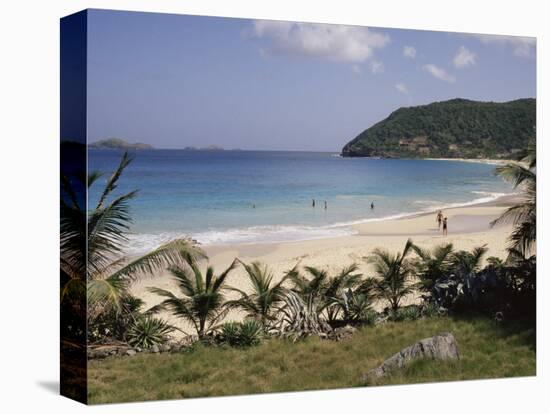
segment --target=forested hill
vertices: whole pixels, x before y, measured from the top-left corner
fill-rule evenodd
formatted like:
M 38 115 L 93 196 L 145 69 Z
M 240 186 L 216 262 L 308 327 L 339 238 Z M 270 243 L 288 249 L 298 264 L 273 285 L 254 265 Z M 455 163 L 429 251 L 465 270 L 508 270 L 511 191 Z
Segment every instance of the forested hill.
M 342 155 L 347 157 L 362 156 L 406 158 L 433 157 L 494 158 L 507 158 L 526 147 L 529 140 L 535 138 L 536 112 L 536 99 L 528 98 L 502 103 L 473 101 L 464 99 L 454 99 L 420 106 L 401 108 L 390 114 L 387 118 L 367 129 L 343 147 Z
M 117 138 L 111 138 L 102 140 L 89 144 L 89 148 L 102 149 L 117 149 L 128 150 L 149 149 L 153 149 L 152 145 L 141 143 L 129 143 L 121 139 Z

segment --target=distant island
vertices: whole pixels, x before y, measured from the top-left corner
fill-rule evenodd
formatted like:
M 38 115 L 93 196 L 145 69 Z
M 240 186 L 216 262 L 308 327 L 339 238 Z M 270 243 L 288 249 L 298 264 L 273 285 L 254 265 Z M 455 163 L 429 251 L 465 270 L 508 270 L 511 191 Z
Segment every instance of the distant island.
M 99 149 L 116 149 L 133 150 L 154 149 L 154 147 L 148 144 L 142 143 L 129 143 L 122 139 L 116 138 L 110 138 L 91 143 L 89 145 L 90 148 Z
M 362 132 L 342 148 L 342 156 L 347 157 L 421 158 L 508 158 L 526 147 L 528 141 L 535 137 L 536 111 L 536 100 L 532 98 L 520 99 L 504 103 L 482 102 L 457 98 L 451 100 L 419 106 L 401 108 L 391 113 L 388 117 Z
M 208 145 L 210 146 L 199 148 L 191 146 L 185 147 L 184 150 L 189 151 L 223 151 L 224 149 L 225 148 L 215 145 Z

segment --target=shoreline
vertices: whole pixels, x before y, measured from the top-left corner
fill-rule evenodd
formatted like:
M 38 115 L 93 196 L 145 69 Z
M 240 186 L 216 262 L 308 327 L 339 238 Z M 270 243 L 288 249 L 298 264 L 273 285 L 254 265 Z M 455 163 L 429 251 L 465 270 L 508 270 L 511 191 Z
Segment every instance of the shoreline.
M 502 159 L 480 158 L 423 158 L 424 160 L 437 161 L 453 161 L 473 163 L 479 163 L 493 165 L 505 165 L 511 163 L 518 163 L 518 160 L 506 159 Z
M 358 220 L 347 223 L 337 223 L 328 225 L 333 228 L 344 228 L 348 227 L 356 231 L 353 234 L 335 235 L 324 237 L 316 237 L 292 240 L 272 241 L 267 240 L 261 241 L 239 242 L 216 243 L 208 244 L 199 244 L 204 250 L 228 248 L 235 245 L 241 246 L 254 245 L 272 245 L 288 243 L 297 243 L 320 240 L 332 239 L 336 239 L 361 235 L 361 229 L 365 226 L 374 224 L 413 219 L 433 215 L 439 210 L 446 211 L 452 211 L 458 209 L 481 207 L 487 206 L 502 207 L 508 207 L 518 200 L 518 193 L 510 193 L 497 196 L 497 197 L 491 200 L 481 201 L 472 200 L 471 202 L 459 203 L 452 205 L 442 206 L 424 211 L 405 213 L 384 217 Z
M 411 223 L 435 215 L 437 211 L 450 212 L 453 217 L 459 216 L 461 221 L 459 228 L 453 232 L 453 235 L 462 235 L 486 230 L 491 231 L 486 225 L 518 199 L 518 194 L 513 193 L 500 196 L 493 200 L 446 208 L 408 214 L 398 217 L 393 216 L 350 224 L 349 226 L 355 230 L 354 234 L 298 240 L 231 243 L 200 245 L 201 248 L 207 252 L 208 256 L 229 250 L 250 251 L 262 251 L 282 245 L 290 245 L 338 242 L 338 240 L 352 239 L 357 237 L 388 236 L 416 236 L 435 235 L 433 231 L 422 230 L 418 231 L 411 231 L 409 226 L 401 226 L 401 228 L 408 228 L 409 231 L 395 231 L 388 230 L 395 226 L 399 227 L 399 223 Z M 474 219 L 464 219 L 465 216 L 485 218 L 481 222 L 473 223 Z M 491 209 L 483 213 L 480 209 Z

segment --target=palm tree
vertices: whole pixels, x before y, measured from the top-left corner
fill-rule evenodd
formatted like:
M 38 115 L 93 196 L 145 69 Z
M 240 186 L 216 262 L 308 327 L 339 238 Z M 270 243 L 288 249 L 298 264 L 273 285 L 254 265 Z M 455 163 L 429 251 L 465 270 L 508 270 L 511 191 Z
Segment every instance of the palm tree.
M 357 274 L 358 267 L 356 263 L 344 268 L 336 276 L 330 277 L 327 270 L 321 270 L 314 267 L 308 266 L 304 268 L 308 274 L 308 278 L 298 271 L 297 266 L 287 273 L 287 277 L 294 283 L 292 290 L 299 295 L 305 300 L 315 300 L 320 313 L 324 311 L 330 323 L 336 320 L 341 310 L 341 301 L 344 291 L 357 285 L 361 279 L 361 274 Z
M 387 251 L 380 249 L 375 249 L 368 261 L 374 265 L 375 272 L 380 278 L 376 283 L 376 295 L 380 298 L 388 301 L 391 309 L 394 311 L 398 309 L 403 298 L 411 293 L 416 289 L 416 285 L 410 281 L 413 268 L 411 261 L 407 258 L 411 251 L 413 244 L 411 239 L 408 239 L 402 252 L 392 255 Z
M 277 306 L 281 304 L 284 297 L 285 291 L 283 284 L 287 278 L 286 274 L 277 284 L 273 282 L 273 274 L 266 265 L 262 266 L 259 262 L 255 262 L 248 264 L 240 261 L 246 271 L 252 290 L 250 294 L 236 288 L 227 288 L 236 292 L 241 296 L 237 299 L 226 302 L 231 308 L 239 308 L 246 312 L 247 316 L 254 319 L 259 320 L 263 327 L 267 329 L 269 324 L 275 319 L 274 312 Z
M 471 252 L 465 251 L 458 251 L 452 254 L 451 263 L 451 268 L 456 272 L 464 275 L 468 275 L 476 272 L 480 270 L 482 263 L 483 258 L 489 249 L 484 244 L 483 246 L 475 247 Z
M 174 264 L 182 264 L 205 256 L 201 250 L 184 239 L 173 240 L 143 256 L 129 260 L 124 254 L 123 249 L 128 240 L 127 235 L 132 221 L 129 209 L 129 203 L 137 194 L 137 190 L 121 195 L 113 195 L 123 172 L 133 159 L 125 152 L 118 166 L 108 179 L 94 208 L 89 209 L 81 204 L 76 190 L 78 182 L 74 184 L 68 177 L 62 176 L 61 181 L 62 190 L 61 205 L 61 273 L 64 281 L 61 292 L 61 303 L 74 301 L 74 297 L 81 297 L 84 291 L 88 309 L 88 324 L 92 324 L 94 319 L 113 308 L 119 312 L 123 312 L 123 298 L 128 295 L 128 289 L 132 282 L 146 274 L 150 274 Z M 77 179 L 89 189 L 104 175 L 99 172 L 93 172 L 86 176 Z
M 286 273 L 285 277 L 289 279 L 293 284 L 292 290 L 303 298 L 311 297 L 315 299 L 320 298 L 326 288 L 326 284 L 329 277 L 328 271 L 309 266 L 305 266 L 304 268 L 311 277 L 307 277 L 301 274 L 298 268 L 298 264 L 295 267 Z
M 343 312 L 343 320 L 347 323 L 354 323 L 366 320 L 371 312 L 373 311 L 372 306 L 376 296 L 375 292 L 376 282 L 375 278 L 368 278 L 363 281 L 355 288 L 349 287 L 341 292 L 335 299 L 336 306 Z
M 521 252 L 525 258 L 534 252 L 536 240 L 536 145 L 531 142 L 520 160 L 526 165 L 518 163 L 510 163 L 496 168 L 495 173 L 512 183 L 514 187 L 521 189 L 522 195 L 521 201 L 515 205 L 509 208 L 498 218 L 492 222 L 492 226 L 501 223 L 513 223 L 514 229 L 509 238 L 510 244 L 509 249 Z
M 225 301 L 224 290 L 226 290 L 225 282 L 228 275 L 236 265 L 236 260 L 220 275 L 215 276 L 213 267 L 208 266 L 205 275 L 203 275 L 196 262 L 192 260 L 187 267 L 172 266 L 168 269 L 177 282 L 179 289 L 183 296 L 179 297 L 169 291 L 158 288 L 148 288 L 152 292 L 167 299 L 149 310 L 148 313 L 155 313 L 161 310 L 171 311 L 174 316 L 180 317 L 193 325 L 199 338 L 203 339 L 209 332 L 218 328 L 218 324 L 226 315 L 229 309 Z
M 426 291 L 430 291 L 437 280 L 449 273 L 452 264 L 453 244 L 451 243 L 447 243 L 435 247 L 430 251 L 422 248 L 416 245 L 411 246 L 419 257 L 419 259 L 414 261 L 414 265 L 416 269 L 416 275 L 420 278 L 422 289 Z
M 353 287 L 357 286 L 360 282 L 361 274 L 357 273 L 358 269 L 358 265 L 356 263 L 342 269 L 337 275 L 328 279 L 325 284 L 323 291 L 323 302 L 321 308 L 325 312 L 328 322 L 331 323 L 335 322 L 342 311 L 344 314 L 345 319 L 347 314 L 349 317 L 349 307 L 344 305 L 346 304 L 345 295 L 350 292 Z

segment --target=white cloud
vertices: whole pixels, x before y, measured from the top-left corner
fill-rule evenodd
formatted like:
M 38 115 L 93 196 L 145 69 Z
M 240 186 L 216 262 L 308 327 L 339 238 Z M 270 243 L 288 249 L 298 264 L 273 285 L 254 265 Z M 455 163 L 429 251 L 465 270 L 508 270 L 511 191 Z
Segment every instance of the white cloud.
M 423 64 L 423 69 L 436 78 L 449 83 L 453 83 L 457 80 L 456 79 L 453 75 L 449 74 L 446 70 L 437 66 L 433 64 L 425 64 L 424 66 Z
M 416 50 L 413 46 L 404 46 L 403 51 L 403 56 L 408 58 L 415 59 L 417 51 Z
M 454 57 L 453 61 L 455 68 L 463 68 L 475 65 L 477 58 L 476 54 L 472 52 L 464 46 L 461 46 L 458 50 Z
M 298 55 L 325 59 L 333 61 L 348 62 L 364 62 L 372 56 L 375 49 L 384 47 L 389 43 L 390 39 L 388 35 L 365 27 L 337 25 L 302 23 L 258 20 L 253 22 L 253 35 L 267 40 L 271 43 L 265 50 L 273 54 L 279 54 Z
M 372 61 L 370 64 L 370 66 L 372 74 L 376 74 L 383 73 L 385 69 L 385 67 L 383 63 L 379 61 Z
M 513 51 L 514 55 L 521 57 L 529 57 L 534 56 L 536 45 L 536 38 L 532 37 L 509 36 L 497 35 L 491 35 L 475 34 L 471 35 L 479 39 L 482 43 L 487 44 L 502 44 L 500 45 L 511 47 Z
M 358 65 L 352 65 L 351 68 L 354 73 L 358 75 L 360 75 L 362 72 L 361 67 Z
M 396 90 L 400 92 L 400 93 L 407 94 L 409 93 L 409 91 L 407 87 L 404 83 L 396 83 L 395 86 Z

